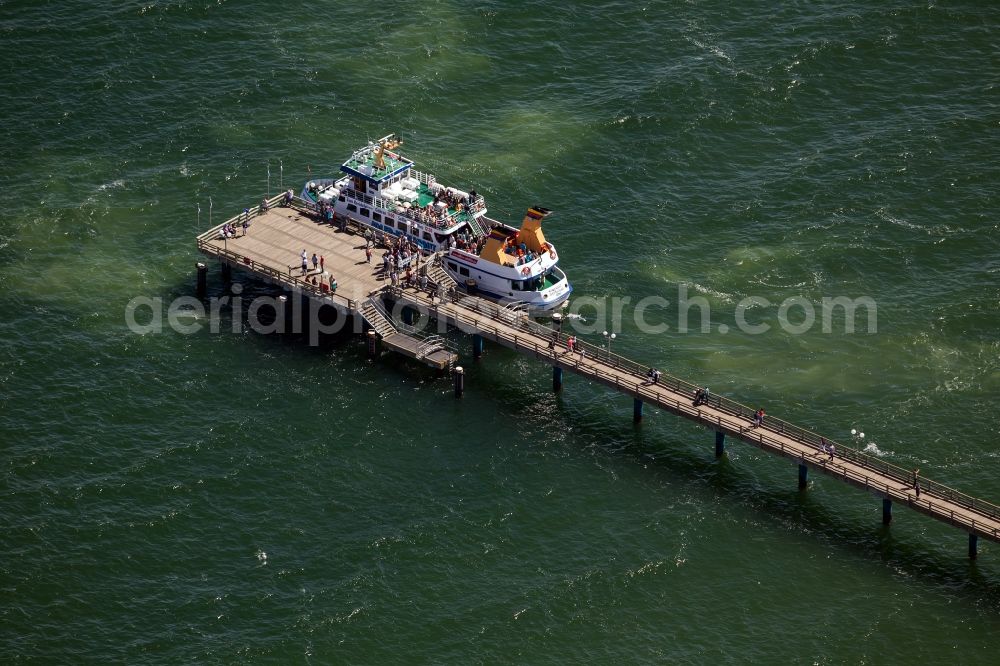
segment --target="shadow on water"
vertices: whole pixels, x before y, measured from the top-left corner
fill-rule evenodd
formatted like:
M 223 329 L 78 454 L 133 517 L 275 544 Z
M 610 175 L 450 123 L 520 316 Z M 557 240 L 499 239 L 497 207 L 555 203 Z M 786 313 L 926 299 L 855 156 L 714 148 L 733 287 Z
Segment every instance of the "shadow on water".
M 811 470 L 808 487 L 798 491 L 794 464 L 774 460 L 743 443 L 726 440 L 727 453 L 716 459 L 713 432 L 658 411 L 646 406 L 646 420 L 641 423 L 631 423 L 631 412 L 624 399 L 584 412 L 563 393 L 553 394 L 549 389 L 547 368 L 541 364 L 530 387 L 521 382 L 502 381 L 486 364 L 463 356 L 460 362 L 470 368 L 468 391 L 488 391 L 496 407 L 518 413 L 528 404 L 532 405 L 523 417 L 565 420 L 564 426 L 596 442 L 594 448 L 608 458 L 628 458 L 649 467 L 654 475 L 669 474 L 671 482 L 683 484 L 693 494 L 706 487 L 720 497 L 744 504 L 773 523 L 783 523 L 800 532 L 816 535 L 835 547 L 866 558 L 877 557 L 897 575 L 920 577 L 1000 612 L 1000 581 L 986 567 L 966 558 L 964 534 L 895 506 L 894 522 L 908 521 L 895 529 L 880 523 L 880 510 L 869 512 L 870 522 L 860 521 L 856 493 Z M 301 308 L 301 329 L 281 333 L 259 334 L 314 354 L 345 353 L 356 360 L 367 361 L 367 348 L 360 336 L 361 326 L 352 320 L 337 325 L 341 315 L 327 306 L 318 312 L 318 323 L 336 332 L 311 334 L 308 305 Z M 399 374 L 447 378 L 417 362 L 392 354 L 381 354 L 378 365 Z M 241 283 L 243 299 L 284 296 L 307 300 L 271 286 L 247 280 Z M 491 346 L 487 352 L 495 362 L 517 364 L 523 358 L 508 350 Z M 231 288 L 217 275 L 208 298 L 231 295 Z M 735 450 L 761 468 L 752 470 L 736 464 L 729 454 Z M 219 308 L 221 330 L 232 327 L 232 307 Z M 467 336 L 451 331 L 448 336 L 467 353 L 472 348 Z M 265 327 L 274 323 L 275 312 L 262 308 L 258 318 Z M 777 473 L 787 479 L 788 486 L 778 490 L 769 483 Z M 943 540 L 947 545 L 931 551 L 927 549 L 928 538 Z M 846 502 L 845 510 L 836 510 L 825 498 Z M 681 428 L 665 434 L 661 418 L 672 427 Z M 538 375 L 546 377 L 545 389 L 536 383 Z M 816 497 L 817 482 L 822 484 L 823 498 Z M 923 524 L 909 523 L 909 516 L 916 516 Z M 247 311 L 241 313 L 247 328 Z M 914 539 L 914 528 L 922 532 Z M 189 295 L 179 288 L 178 294 Z
M 807 488 L 798 490 L 795 464 L 779 460 L 753 460 L 754 464 L 766 466 L 767 470 L 751 470 L 733 461 L 728 451 L 719 459 L 714 458 L 713 433 L 696 427 L 689 428 L 703 439 L 703 445 L 693 450 L 686 437 L 682 443 L 677 435 L 666 438 L 682 445 L 670 450 L 670 455 L 664 455 L 664 438 L 657 433 L 644 431 L 641 425 L 622 437 L 628 440 L 623 452 L 627 455 L 650 463 L 692 485 L 696 477 L 704 480 L 709 488 L 722 497 L 741 502 L 756 512 L 767 516 L 770 522 L 784 523 L 800 532 L 817 536 L 831 545 L 865 558 L 877 557 L 897 575 L 922 577 L 953 592 L 960 592 L 978 603 L 1000 611 L 1000 582 L 989 568 L 967 558 L 965 534 L 897 505 L 893 507 L 895 528 L 881 524 L 881 501 L 873 496 L 868 499 L 879 509 L 867 513 L 871 521 L 858 520 L 856 491 L 811 470 Z M 768 483 L 773 470 L 783 471 L 787 486 L 778 490 Z M 945 546 L 928 550 L 928 539 L 939 539 Z M 844 501 L 846 511 L 838 510 L 831 500 Z M 727 441 L 726 447 L 741 446 L 749 450 L 749 445 Z M 817 483 L 823 484 L 823 498 L 816 495 Z M 761 479 L 751 477 L 754 471 L 762 472 Z M 753 448 L 754 457 L 766 457 Z
M 474 378 L 471 390 L 488 391 L 494 403 L 514 411 L 527 401 L 548 418 L 557 418 L 595 444 L 593 448 L 609 459 L 620 458 L 640 463 L 654 475 L 668 475 L 670 483 L 685 486 L 685 494 L 699 495 L 706 487 L 721 498 L 747 507 L 774 525 L 818 539 L 838 549 L 865 559 L 877 558 L 897 576 L 917 578 L 1000 612 L 1000 582 L 991 561 L 981 559 L 999 551 L 980 539 L 980 562 L 968 560 L 966 534 L 895 504 L 892 527 L 881 525 L 881 499 L 869 496 L 870 509 L 859 508 L 859 492 L 811 469 L 807 489 L 798 490 L 796 464 L 773 458 L 742 442 L 726 440 L 727 453 L 717 459 L 714 455 L 714 432 L 646 406 L 644 423 L 632 424 L 631 401 L 617 396 L 593 409 L 583 410 L 566 393 L 554 394 L 534 383 L 526 397 L 523 383 L 517 386 L 497 381 L 485 372 Z M 516 355 L 503 349 L 496 361 L 516 361 Z M 787 485 L 777 488 L 772 484 L 779 475 Z M 548 377 L 541 365 L 537 375 Z
M 324 356 L 331 353 L 348 355 L 358 361 L 369 361 L 365 336 L 366 326 L 361 318 L 342 313 L 330 305 L 316 303 L 308 297 L 254 279 L 235 270 L 230 281 L 225 280 L 220 270 L 210 263 L 208 294 L 202 302 L 208 318 L 217 317 L 217 330 L 225 335 L 235 330 L 276 341 L 283 345 L 300 348 L 306 353 Z M 421 363 L 397 354 L 389 353 L 380 348 L 378 359 L 380 363 L 397 371 L 422 377 L 437 377 L 441 373 Z M 177 288 L 165 298 L 190 297 L 194 291 L 194 282 Z M 234 318 L 239 320 L 234 327 Z

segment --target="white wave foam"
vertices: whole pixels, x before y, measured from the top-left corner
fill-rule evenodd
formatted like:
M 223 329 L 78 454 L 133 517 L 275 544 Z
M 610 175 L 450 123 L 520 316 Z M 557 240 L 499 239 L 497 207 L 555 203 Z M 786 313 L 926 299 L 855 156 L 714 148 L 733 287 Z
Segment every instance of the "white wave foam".
M 894 455 L 894 452 L 881 450 L 876 443 L 872 441 L 865 446 L 863 450 L 864 452 L 877 457 L 890 457 Z
M 112 189 L 119 189 L 124 187 L 125 181 L 122 179 L 118 179 L 98 186 L 97 191 L 104 191 Z

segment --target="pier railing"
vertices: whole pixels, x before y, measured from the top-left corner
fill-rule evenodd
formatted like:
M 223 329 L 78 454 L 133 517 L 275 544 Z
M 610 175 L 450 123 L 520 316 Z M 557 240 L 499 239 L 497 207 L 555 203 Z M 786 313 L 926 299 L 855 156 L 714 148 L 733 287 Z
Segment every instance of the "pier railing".
M 198 248 L 205 253 L 214 255 L 227 260 L 234 265 L 242 266 L 296 292 L 301 292 L 327 299 L 353 313 L 357 311 L 357 302 L 334 291 L 324 290 L 321 281 L 314 285 L 304 276 L 291 275 L 292 268 L 282 271 L 252 260 L 246 256 L 228 249 L 215 246 L 208 241 L 198 238 Z M 319 275 L 313 275 L 312 278 L 319 278 Z
M 836 457 L 911 487 L 915 480 L 911 471 L 778 418 L 767 416 L 762 427 L 754 429 L 751 439 L 788 455 L 801 456 L 801 450 L 789 451 L 783 441 L 774 437 L 773 433 L 806 445 L 820 453 L 824 444 L 836 446 Z M 537 355 L 558 356 L 554 346 L 565 347 L 566 335 L 529 317 L 526 313 L 510 310 L 490 301 L 451 290 L 445 295 L 449 300 L 467 309 L 484 315 L 506 326 L 531 335 L 533 339 L 514 339 L 515 344 L 529 347 Z M 606 346 L 595 345 L 578 339 L 573 347 L 579 358 L 590 357 L 636 378 L 634 382 L 621 383 L 617 375 L 614 381 L 619 388 L 627 388 L 636 395 L 658 402 L 662 400 L 647 377 L 649 367 L 615 353 Z M 935 506 L 931 496 L 943 499 L 995 520 L 1000 518 L 1000 506 L 968 495 L 920 475 L 921 498 L 910 500 L 912 504 L 930 507 Z M 679 393 L 691 396 L 691 401 L 672 400 L 674 411 L 696 414 L 698 410 L 691 403 L 699 386 L 669 374 L 661 373 L 657 384 Z M 712 393 L 704 404 L 735 418 L 752 423 L 756 410 L 724 396 Z M 496 327 L 485 326 L 479 321 L 456 313 L 455 319 L 473 330 L 483 330 L 499 338 L 502 332 Z M 889 495 L 891 488 L 885 481 L 865 475 L 851 480 Z M 962 516 L 952 513 L 952 521 L 977 527 Z M 432 299 L 417 296 L 415 300 L 422 301 L 425 306 L 434 308 Z M 978 529 L 996 532 L 979 524 Z M 845 476 L 858 476 L 846 469 Z M 538 344 L 537 337 L 550 342 Z M 406 297 L 414 299 L 411 291 Z
M 912 487 L 915 481 L 913 472 L 882 459 L 772 416 L 767 416 L 762 427 L 753 430 L 749 439 L 782 452 L 787 448 L 778 435 L 802 444 L 819 454 L 824 444 L 836 446 L 836 460 L 845 460 L 881 476 L 882 480 L 865 476 L 851 480 L 889 495 L 891 487 L 883 480 L 887 478 L 903 486 Z M 508 309 L 483 299 L 442 288 L 442 296 L 462 306 L 454 316 L 456 321 L 476 331 L 492 332 L 497 339 L 508 334 L 496 325 L 490 326 L 463 313 L 463 309 L 478 313 L 527 337 L 514 336 L 514 345 L 531 349 L 538 357 L 549 356 L 567 361 L 565 352 L 557 354 L 556 345 L 565 348 L 565 334 L 530 318 L 526 313 Z M 225 224 L 238 224 L 247 213 L 240 213 L 214 226 L 197 237 L 198 249 L 237 266 L 242 266 L 291 290 L 325 299 L 338 308 L 357 314 L 359 306 L 358 302 L 312 283 L 304 276 L 292 275 L 292 267 L 284 271 L 257 262 L 220 244 L 220 232 Z M 636 396 L 654 401 L 664 401 L 647 379 L 649 367 L 615 353 L 606 345 L 597 345 L 578 339 L 575 345 L 576 355 L 596 359 L 620 372 L 606 379 L 620 388 L 626 388 Z M 933 498 L 939 498 L 993 520 L 1000 520 L 1000 507 L 921 476 L 918 481 L 922 492 L 920 498 L 907 500 L 912 504 L 927 507 L 935 506 Z M 662 372 L 657 383 L 679 394 L 690 396 L 692 400 L 672 399 L 671 409 L 688 415 L 698 411 L 691 403 L 698 385 Z M 712 393 L 705 402 L 708 406 L 733 418 L 742 435 L 747 436 L 739 425 L 740 421 L 752 422 L 756 410 L 724 396 Z M 294 195 L 289 207 L 310 214 L 316 211 L 315 205 Z M 405 296 L 433 310 L 436 303 L 409 290 Z M 267 199 L 268 208 L 283 205 L 283 193 Z M 260 214 L 260 206 L 248 209 L 251 220 Z M 952 521 L 968 524 L 965 518 L 951 513 Z M 715 427 L 733 429 L 733 423 L 723 424 L 721 420 Z M 347 219 L 348 226 L 361 228 L 355 220 Z M 619 375 L 627 375 L 635 380 L 623 382 Z M 991 531 L 980 524 L 977 529 Z M 700 417 L 699 422 L 712 425 Z

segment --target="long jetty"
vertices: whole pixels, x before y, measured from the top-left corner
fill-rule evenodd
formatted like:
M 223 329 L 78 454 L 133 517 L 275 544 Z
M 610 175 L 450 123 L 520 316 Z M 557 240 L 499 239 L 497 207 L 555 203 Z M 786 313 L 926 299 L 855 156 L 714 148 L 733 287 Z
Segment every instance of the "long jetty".
M 797 464 L 799 489 L 805 489 L 812 469 L 882 498 L 882 524 L 890 524 L 894 504 L 902 505 L 967 532 L 969 558 L 977 558 L 979 537 L 1000 543 L 1000 506 L 941 484 L 879 458 L 769 415 L 759 427 L 754 421 L 755 410 L 715 393 L 696 405 L 693 398 L 698 385 L 664 373 L 655 381 L 647 376 L 648 366 L 578 339 L 571 351 L 560 329 L 539 323 L 517 308 L 502 305 L 462 292 L 440 266 L 437 255 L 425 259 L 412 268 L 426 278 L 426 289 L 404 284 L 392 285 L 380 271 L 380 262 L 370 263 L 365 259 L 362 225 L 355 219 L 340 218 L 331 225 L 319 221 L 311 204 L 296 197 L 284 207 L 280 196 L 268 200 L 266 209 L 249 208 L 250 227 L 246 234 L 225 238 L 221 232 L 224 225 L 233 225 L 242 233 L 242 215 L 235 216 L 197 236 L 198 250 L 220 262 L 224 279 L 229 281 L 232 267 L 318 304 L 332 307 L 343 316 L 353 318 L 355 332 L 367 331 L 369 355 L 377 356 L 379 346 L 453 374 L 457 397 L 464 391 L 464 370 L 455 366 L 458 355 L 445 336 L 426 333 L 413 325 L 419 314 L 438 321 L 438 328 L 451 327 L 471 335 L 473 358 L 481 357 L 485 339 L 552 366 L 553 391 L 561 390 L 566 370 L 632 397 L 634 420 L 639 421 L 647 404 L 714 430 L 716 456 L 724 455 L 727 437 L 742 441 Z M 323 270 L 301 272 L 301 250 L 324 256 Z M 198 296 L 206 297 L 207 265 L 198 262 Z M 324 272 L 335 275 L 337 287 L 331 291 L 328 280 L 319 279 Z

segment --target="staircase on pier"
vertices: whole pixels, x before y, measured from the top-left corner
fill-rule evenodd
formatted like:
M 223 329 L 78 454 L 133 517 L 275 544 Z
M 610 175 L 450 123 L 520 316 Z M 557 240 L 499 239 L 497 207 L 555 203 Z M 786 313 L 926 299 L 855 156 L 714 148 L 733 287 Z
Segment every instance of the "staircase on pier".
M 390 314 L 386 309 L 382 301 L 375 297 L 371 297 L 362 304 L 361 311 L 362 316 L 368 325 L 378 333 L 384 348 L 414 359 L 439 370 L 451 370 L 454 366 L 458 355 L 447 347 L 445 340 L 441 336 L 435 335 L 421 337 L 419 332 L 411 327 L 403 327 L 407 330 L 402 330 L 394 323 Z

